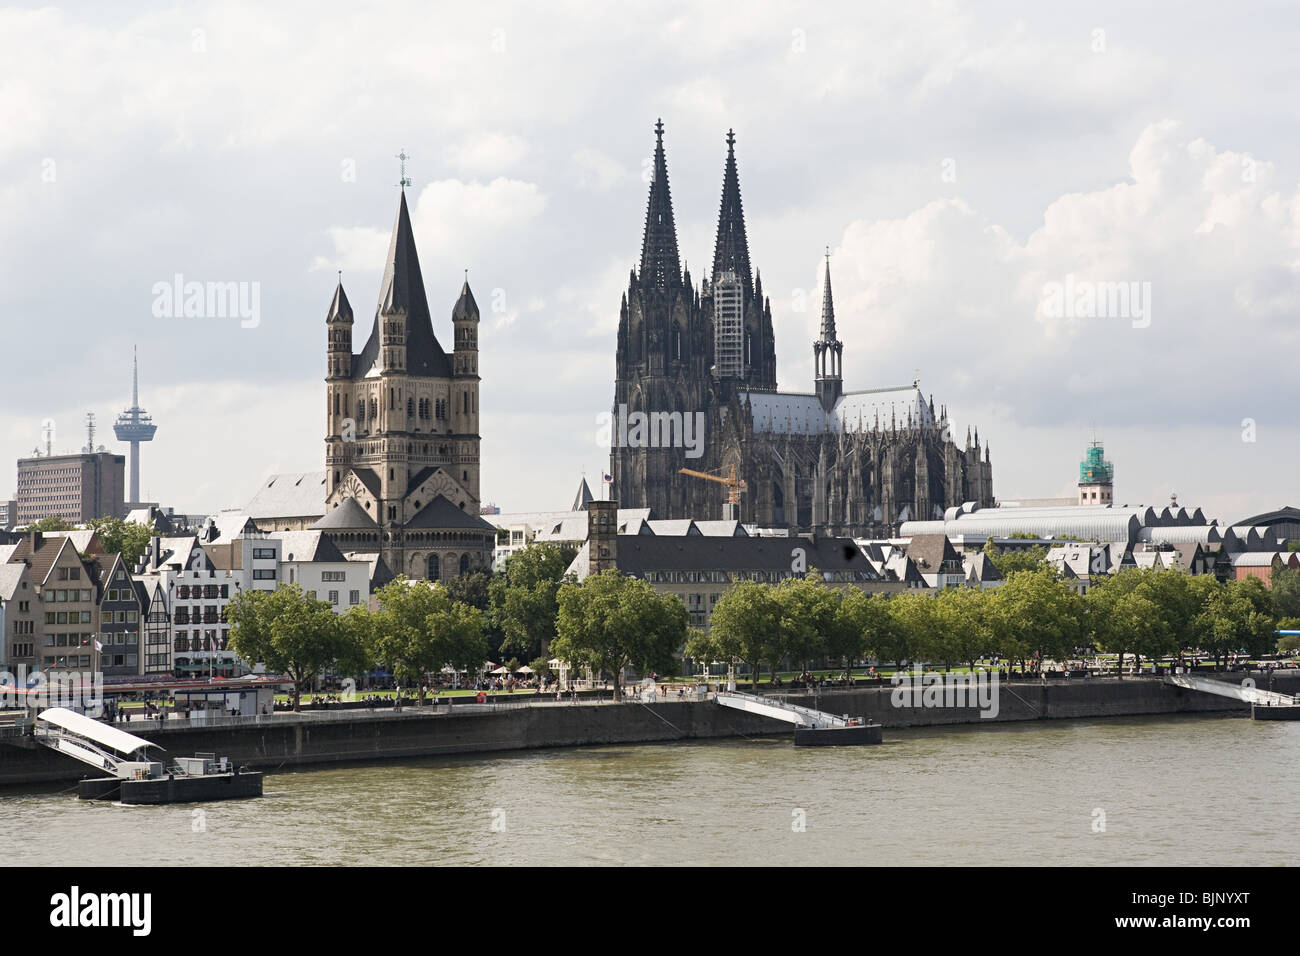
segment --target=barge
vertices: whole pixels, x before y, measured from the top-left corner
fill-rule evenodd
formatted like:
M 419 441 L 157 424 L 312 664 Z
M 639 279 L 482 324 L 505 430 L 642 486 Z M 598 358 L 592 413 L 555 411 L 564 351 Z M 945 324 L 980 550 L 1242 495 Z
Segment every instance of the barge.
M 159 805 L 260 797 L 263 791 L 262 772 L 232 767 L 228 759 L 211 754 L 199 754 L 189 758 L 175 758 L 169 768 L 161 761 L 149 759 L 149 748 L 161 749 L 154 743 L 65 708 L 50 708 L 37 715 L 36 739 L 41 744 L 105 772 L 107 776 L 82 779 L 78 785 L 78 798 L 85 800 L 110 800 L 132 805 Z

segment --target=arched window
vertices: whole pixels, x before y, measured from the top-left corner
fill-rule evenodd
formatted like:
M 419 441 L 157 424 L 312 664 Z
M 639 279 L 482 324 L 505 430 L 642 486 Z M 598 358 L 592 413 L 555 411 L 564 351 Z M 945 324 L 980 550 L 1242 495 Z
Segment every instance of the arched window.
M 460 558 L 459 569 L 460 574 L 463 575 L 467 573 L 469 568 L 469 558 L 468 554 L 462 554 Z
M 679 326 L 674 325 L 672 331 L 671 336 L 670 357 L 674 360 L 681 361 L 681 331 Z
M 415 414 L 415 404 L 413 399 L 408 398 L 407 403 L 407 416 L 412 418 Z
M 439 558 L 437 554 L 432 554 L 428 557 L 427 564 L 427 576 L 429 580 L 434 581 L 438 580 L 440 571 L 439 562 Z

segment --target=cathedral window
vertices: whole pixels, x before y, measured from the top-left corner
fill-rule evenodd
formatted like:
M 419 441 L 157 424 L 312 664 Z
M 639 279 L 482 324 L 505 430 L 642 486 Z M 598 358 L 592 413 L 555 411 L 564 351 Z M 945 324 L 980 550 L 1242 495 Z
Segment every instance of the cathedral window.
M 413 399 L 407 398 L 407 416 L 412 418 L 415 414 L 415 407 Z

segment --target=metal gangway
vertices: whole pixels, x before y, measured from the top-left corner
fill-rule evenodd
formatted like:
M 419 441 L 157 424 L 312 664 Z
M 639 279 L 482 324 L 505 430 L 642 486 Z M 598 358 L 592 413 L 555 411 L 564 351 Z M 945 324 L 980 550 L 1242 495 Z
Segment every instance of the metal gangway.
M 817 729 L 864 725 L 864 719 L 831 714 L 772 698 L 732 691 L 719 691 L 714 699 L 720 705 L 766 716 L 802 727 Z
M 120 778 L 127 778 L 136 775 L 138 768 L 149 766 L 147 748 L 160 746 L 152 742 L 125 732 L 102 722 L 65 708 L 50 708 L 38 713 L 33 733 L 37 742 L 51 749 Z
M 1235 684 L 1210 678 L 1187 675 L 1165 675 L 1165 682 L 1183 688 L 1236 699 L 1249 703 L 1267 706 L 1290 706 L 1300 703 L 1300 699 L 1295 696 L 1259 689 L 1250 684 Z

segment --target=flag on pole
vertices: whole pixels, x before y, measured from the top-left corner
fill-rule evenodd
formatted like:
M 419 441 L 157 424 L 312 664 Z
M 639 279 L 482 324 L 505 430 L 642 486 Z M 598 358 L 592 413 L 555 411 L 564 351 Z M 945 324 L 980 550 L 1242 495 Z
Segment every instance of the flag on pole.
M 103 645 L 98 639 L 94 639 L 94 644 L 96 651 L 99 652 L 103 650 Z

